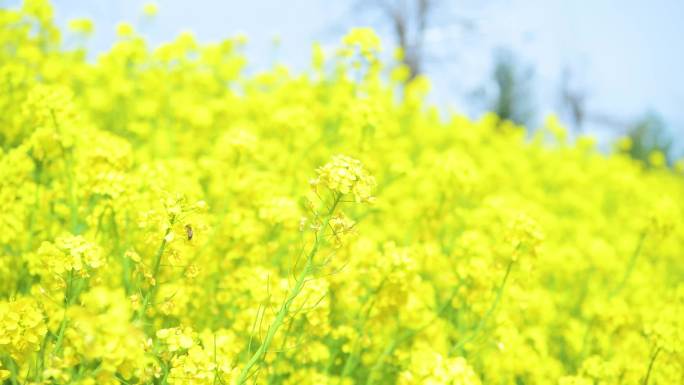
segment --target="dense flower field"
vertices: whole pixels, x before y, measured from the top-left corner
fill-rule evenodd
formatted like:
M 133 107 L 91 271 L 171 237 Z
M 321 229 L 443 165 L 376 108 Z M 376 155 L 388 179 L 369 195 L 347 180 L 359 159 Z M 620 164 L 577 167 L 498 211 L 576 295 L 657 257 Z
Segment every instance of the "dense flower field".
M 244 75 L 243 38 L 201 45 L 189 33 L 152 50 L 128 24 L 119 25 L 119 42 L 92 63 L 81 49 L 65 49 L 46 1 L 30 0 L 19 10 L 0 10 L 0 383 L 6 384 L 510 384 L 684 384 L 684 178 L 659 164 L 647 166 L 626 157 L 624 145 L 610 155 L 599 153 L 590 137 L 571 140 L 553 117 L 533 134 L 489 114 L 475 121 L 453 114 L 445 118 L 423 101 L 430 84 L 421 76 L 405 85 L 406 68 L 378 61 L 379 39 L 368 29 L 354 29 L 333 53 L 314 46 L 311 68 L 301 75 L 279 66 L 263 73 Z M 93 28 L 87 20 L 74 21 L 70 34 L 85 35 Z

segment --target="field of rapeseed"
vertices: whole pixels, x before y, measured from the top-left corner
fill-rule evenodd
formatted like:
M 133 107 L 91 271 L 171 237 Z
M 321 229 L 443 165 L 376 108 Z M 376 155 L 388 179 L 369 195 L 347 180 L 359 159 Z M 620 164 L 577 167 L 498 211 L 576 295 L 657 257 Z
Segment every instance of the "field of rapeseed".
M 200 45 L 189 33 L 153 50 L 129 25 L 120 24 L 118 43 L 92 63 L 83 50 L 65 50 L 47 2 L 30 0 L 19 9 L 0 12 L 0 384 L 450 384 L 454 385 L 501 384 L 684 384 L 684 178 L 657 162 L 646 166 L 624 155 L 629 142 L 608 155 L 598 152 L 590 137 L 571 140 L 553 117 L 533 134 L 489 114 L 475 121 L 454 114 L 445 118 L 423 101 L 429 84 L 421 76 L 405 85 L 406 68 L 378 61 L 379 40 L 369 29 L 352 30 L 333 53 L 314 46 L 310 70 L 296 75 L 282 67 L 246 76 L 241 38 Z M 77 34 L 87 34 L 93 26 L 83 19 L 70 25 Z

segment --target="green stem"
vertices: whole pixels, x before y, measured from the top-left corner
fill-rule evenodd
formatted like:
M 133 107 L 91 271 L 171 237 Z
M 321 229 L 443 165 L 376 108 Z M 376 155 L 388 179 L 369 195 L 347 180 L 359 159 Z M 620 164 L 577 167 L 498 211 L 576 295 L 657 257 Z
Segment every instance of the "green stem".
M 79 225 L 78 212 L 74 182 L 75 179 L 74 174 L 73 158 L 71 152 L 67 153 L 66 148 L 60 146 L 64 155 L 64 160 L 67 170 L 66 174 L 69 206 L 70 212 L 70 225 L 72 234 L 77 234 Z M 60 127 L 53 109 L 50 109 L 50 112 L 56 132 L 60 134 Z
M 452 350 L 453 351 L 459 350 L 463 348 L 465 344 L 473 340 L 485 326 L 489 319 L 493 314 L 497 307 L 500 302 L 503 295 L 504 288 L 511 271 L 514 261 L 510 261 L 507 267 L 505 274 L 501 283 L 497 290 L 497 294 L 495 300 L 480 321 L 473 332 L 458 343 Z
M 162 241 L 155 255 L 154 259 L 154 263 L 152 276 L 154 280 L 152 287 L 148 290 L 146 294 L 138 314 L 138 319 L 144 319 L 147 308 L 154 299 L 158 286 L 157 280 L 159 271 L 161 264 L 162 256 L 167 244 L 167 237 L 170 233 L 173 225 L 175 221 L 175 218 L 172 218 L 169 226 L 166 230 L 162 239 Z
M 286 299 L 281 305 L 275 319 L 269 327 L 265 338 L 259 347 L 251 357 L 241 372 L 236 382 L 237 385 L 243 385 L 248 379 L 253 368 L 263 361 L 274 338 L 278 330 L 283 324 L 285 319 L 290 313 L 290 307 L 296 298 L 301 292 L 305 286 L 307 277 L 313 272 L 314 266 L 314 258 L 318 251 L 321 245 L 321 237 L 341 199 L 341 195 L 338 195 L 327 214 L 317 235 L 314 244 L 307 257 L 306 265 L 296 279 L 295 285 L 290 291 Z
M 310 274 L 313 268 L 313 256 L 319 247 L 317 242 L 309 255 L 306 265 L 298 277 L 295 285 L 285 301 L 282 305 L 274 321 L 270 326 L 263 342 L 252 356 L 241 373 L 236 383 L 243 384 L 247 381 L 248 375 L 251 369 L 264 358 L 276 333 L 289 313 L 289 308 L 294 300 L 300 293 L 303 289 L 306 281 L 306 277 Z
M 652 355 L 644 380 L 643 385 L 648 385 L 653 366 L 657 357 L 661 350 L 661 348 L 657 348 L 653 355 Z
M 620 282 L 612 292 L 611 292 L 609 297 L 613 297 L 619 293 L 626 285 L 631 274 L 636 266 L 636 262 L 640 254 L 643 247 L 644 242 L 647 235 L 647 231 L 643 231 L 640 236 L 636 247 L 631 256 L 626 269 Z
M 291 319 L 285 331 L 283 339 L 277 355 L 274 361 L 273 360 L 274 364 L 278 362 L 284 356 L 286 348 L 286 343 L 289 336 L 293 328 L 294 323 L 294 319 Z M 274 375 L 269 377 L 267 384 L 271 384 L 275 383 L 276 379 Z M 300 337 L 303 335 L 301 334 L 298 336 Z M 298 340 L 297 342 L 296 344 L 298 344 Z
M 367 385 L 373 385 L 380 371 L 383 367 L 384 363 L 387 358 L 394 350 L 399 342 L 399 338 L 394 338 L 386 347 L 376 362 L 371 369 L 367 379 Z
M 61 320 L 60 325 L 56 339 L 55 346 L 55 352 L 58 354 L 61 350 L 64 335 L 68 321 L 67 312 L 70 305 L 73 294 L 74 289 L 73 274 L 73 270 L 70 270 L 69 273 L 67 285 L 65 291 L 63 313 L 62 322 Z
M 48 340 L 50 334 L 46 333 L 43 338 L 38 355 L 36 366 L 35 380 L 39 383 L 42 382 L 42 377 L 44 368 L 45 356 L 45 352 Z
M 407 332 L 403 336 L 397 333 L 397 337 L 393 338 L 383 351 L 376 362 L 371 369 L 367 378 L 366 385 L 373 385 L 388 356 L 393 353 L 397 346 L 407 340 L 417 335 L 435 323 L 443 314 L 447 310 L 458 290 L 458 285 L 449 297 L 441 306 L 432 319 L 426 322 L 418 328 Z
M 641 234 L 623 275 L 619 283 L 608 295 L 609 300 L 621 292 L 625 288 L 629 278 L 635 267 L 637 259 L 641 253 L 647 234 L 645 229 Z M 587 354 L 589 350 L 589 340 L 592 330 L 597 318 L 595 316 L 590 319 L 583 339 L 583 343 L 579 358 L 579 362 L 581 362 Z
M 18 366 L 10 357 L 8 368 L 10 371 L 11 375 L 10 377 L 12 385 L 19 385 L 19 382 L 17 381 L 18 373 Z
M 368 320 L 375 304 L 378 294 L 384 286 L 387 279 L 386 275 L 375 290 L 371 299 L 368 303 L 368 307 L 365 311 L 361 310 L 360 313 L 364 313 L 357 317 L 358 319 L 358 325 L 357 330 L 359 331 L 352 345 L 352 348 L 343 368 L 342 373 L 339 378 L 338 383 L 341 383 L 345 377 L 349 376 L 358 361 L 358 357 L 362 337 L 364 332 L 364 327 Z

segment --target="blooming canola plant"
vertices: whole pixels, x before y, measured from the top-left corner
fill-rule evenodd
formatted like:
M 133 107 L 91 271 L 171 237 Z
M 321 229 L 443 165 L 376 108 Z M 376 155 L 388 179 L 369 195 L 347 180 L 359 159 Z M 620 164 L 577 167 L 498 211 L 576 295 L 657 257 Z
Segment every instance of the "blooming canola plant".
M 0 9 L 0 350 L 0 384 L 461 384 L 684 384 L 684 180 L 681 173 L 657 162 L 648 166 L 627 156 L 625 144 L 609 154 L 598 152 L 590 137 L 571 139 L 553 116 L 533 133 L 488 113 L 475 121 L 455 113 L 445 117 L 424 101 L 430 82 L 422 76 L 408 81 L 405 66 L 379 61 L 380 40 L 370 29 L 352 29 L 334 53 L 314 46 L 310 69 L 298 75 L 281 66 L 246 76 L 242 37 L 200 45 L 189 32 L 152 50 L 130 25 L 121 24 L 117 43 L 93 62 L 83 49 L 65 49 L 47 1 L 27 0 L 19 9 Z M 71 33 L 86 35 L 94 30 L 88 19 L 70 22 Z

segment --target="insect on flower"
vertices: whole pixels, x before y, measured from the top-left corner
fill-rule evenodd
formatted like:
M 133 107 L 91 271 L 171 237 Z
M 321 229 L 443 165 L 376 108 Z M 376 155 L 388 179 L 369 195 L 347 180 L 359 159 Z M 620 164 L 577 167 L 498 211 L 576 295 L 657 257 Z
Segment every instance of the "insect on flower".
M 185 227 L 186 232 L 188 241 L 189 240 L 192 240 L 193 236 L 194 235 L 193 230 L 190 224 L 186 224 Z

